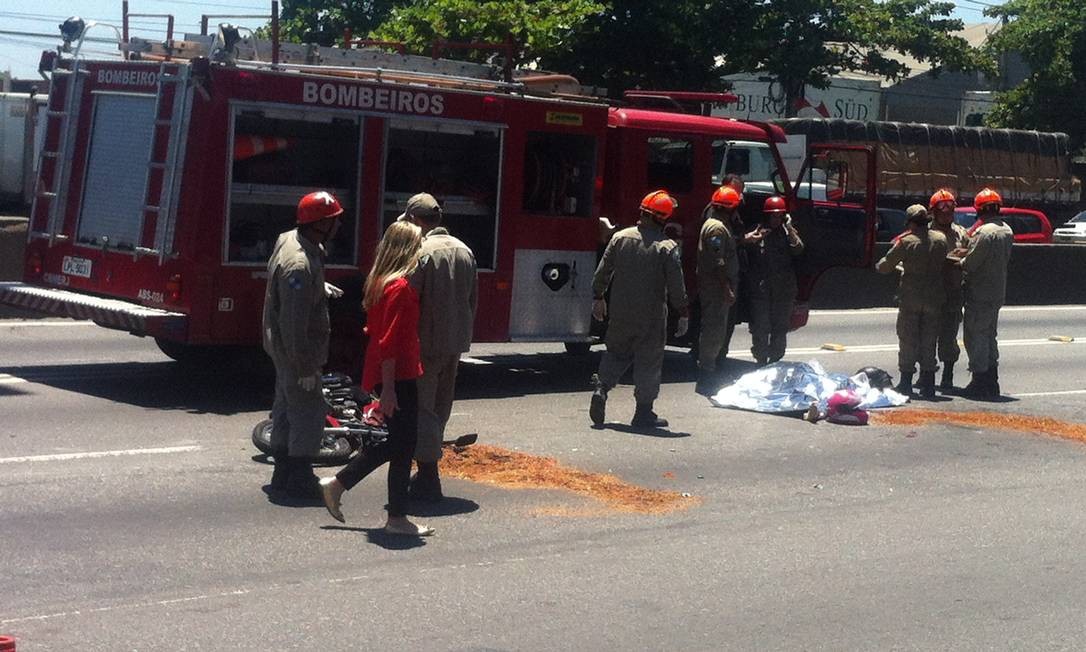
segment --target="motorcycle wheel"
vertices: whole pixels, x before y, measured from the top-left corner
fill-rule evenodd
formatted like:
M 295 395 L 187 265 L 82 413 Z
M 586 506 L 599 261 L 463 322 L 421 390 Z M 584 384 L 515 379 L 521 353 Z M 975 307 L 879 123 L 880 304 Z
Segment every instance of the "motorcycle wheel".
M 351 446 L 347 439 L 340 437 L 334 437 L 324 436 L 321 447 L 313 460 L 313 464 L 324 465 L 335 465 L 345 463 L 351 455 L 353 451 Z M 273 455 L 271 441 L 272 419 L 265 419 L 258 423 L 252 431 L 252 441 L 258 450 L 267 455 Z

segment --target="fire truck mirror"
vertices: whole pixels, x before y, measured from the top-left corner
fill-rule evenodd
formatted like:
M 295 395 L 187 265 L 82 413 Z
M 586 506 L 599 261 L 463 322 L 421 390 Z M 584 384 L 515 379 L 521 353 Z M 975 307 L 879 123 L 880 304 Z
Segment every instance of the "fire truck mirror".
M 553 291 L 558 291 L 569 282 L 571 274 L 571 269 L 569 264 L 563 263 L 547 263 L 542 267 L 541 276 L 544 283 Z

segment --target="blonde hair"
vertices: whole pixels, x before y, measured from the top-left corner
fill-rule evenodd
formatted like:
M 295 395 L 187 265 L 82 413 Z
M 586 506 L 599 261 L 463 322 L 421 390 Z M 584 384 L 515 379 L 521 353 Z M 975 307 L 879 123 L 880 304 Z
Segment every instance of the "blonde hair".
M 395 221 L 388 227 L 377 247 L 374 263 L 365 282 L 363 306 L 368 311 L 378 302 L 386 286 L 393 281 L 410 275 L 417 267 L 419 250 L 421 245 L 421 228 L 407 221 Z

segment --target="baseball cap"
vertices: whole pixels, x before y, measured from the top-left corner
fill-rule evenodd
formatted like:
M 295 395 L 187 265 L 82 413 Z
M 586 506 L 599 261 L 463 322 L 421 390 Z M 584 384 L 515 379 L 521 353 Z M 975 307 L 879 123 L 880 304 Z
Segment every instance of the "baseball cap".
M 404 213 L 399 216 L 398 220 L 404 220 L 408 214 L 418 218 L 430 220 L 441 216 L 441 209 L 436 199 L 430 193 L 418 193 L 408 199 Z

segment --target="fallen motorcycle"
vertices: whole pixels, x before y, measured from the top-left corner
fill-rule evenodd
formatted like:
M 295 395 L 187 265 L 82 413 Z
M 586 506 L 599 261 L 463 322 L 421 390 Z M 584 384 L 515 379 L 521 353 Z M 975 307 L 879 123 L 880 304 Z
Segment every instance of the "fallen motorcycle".
M 344 464 L 365 448 L 379 445 L 387 439 L 388 433 L 383 417 L 377 408 L 378 404 L 374 397 L 366 393 L 345 374 L 336 373 L 322 376 L 322 392 L 328 410 L 326 415 L 320 449 L 313 459 L 314 464 L 327 466 Z M 271 442 L 272 418 L 258 422 L 252 432 L 252 442 L 264 455 L 273 456 Z M 477 441 L 477 433 L 472 433 L 442 442 L 444 446 L 459 448 L 469 446 Z

